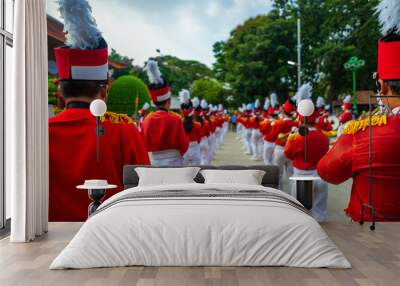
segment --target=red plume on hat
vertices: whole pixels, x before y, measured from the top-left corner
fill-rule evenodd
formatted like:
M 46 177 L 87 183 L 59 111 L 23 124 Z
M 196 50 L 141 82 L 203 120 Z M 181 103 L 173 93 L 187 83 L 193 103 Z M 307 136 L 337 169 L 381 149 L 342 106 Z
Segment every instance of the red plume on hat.
M 383 38 L 379 40 L 378 47 L 378 78 L 382 80 L 400 80 L 400 1 L 396 0 L 382 0 L 376 8 L 381 26 L 381 31 L 384 36 Z
M 145 70 L 147 73 L 149 80 L 150 84 L 149 82 L 148 86 L 152 100 L 154 103 L 161 102 L 165 101 L 171 97 L 171 94 L 170 87 L 167 82 L 163 79 L 160 71 L 158 65 L 157 61 L 150 59 L 149 58 L 146 65 Z
M 296 112 L 296 106 L 292 103 L 290 99 L 289 99 L 284 103 L 283 108 L 283 109 L 287 114 L 291 114 Z
M 66 46 L 55 49 L 55 53 L 58 71 L 58 76 L 60 80 L 83 80 L 106 81 L 108 78 L 108 51 L 106 43 L 97 27 L 95 20 L 92 15 L 92 10 L 87 0 L 58 0 L 59 6 L 59 10 L 64 21 L 64 29 L 67 39 Z

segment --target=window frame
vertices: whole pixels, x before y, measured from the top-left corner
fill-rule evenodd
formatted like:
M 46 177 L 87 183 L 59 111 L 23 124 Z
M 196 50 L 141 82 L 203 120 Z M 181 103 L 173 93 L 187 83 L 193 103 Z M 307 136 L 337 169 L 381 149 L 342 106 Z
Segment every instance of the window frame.
M 1 15 L 0 24 L 0 93 L 0 237 L 9 232 L 10 224 L 10 220 L 7 220 L 6 215 L 6 200 L 5 177 L 5 101 L 6 83 L 5 79 L 6 73 L 6 54 L 7 46 L 13 48 L 13 34 L 6 30 L 6 26 L 7 16 L 12 17 L 15 15 L 6 15 L 6 0 L 0 0 L 0 11 Z M 14 14 L 15 0 L 12 0 L 13 9 L 12 10 Z

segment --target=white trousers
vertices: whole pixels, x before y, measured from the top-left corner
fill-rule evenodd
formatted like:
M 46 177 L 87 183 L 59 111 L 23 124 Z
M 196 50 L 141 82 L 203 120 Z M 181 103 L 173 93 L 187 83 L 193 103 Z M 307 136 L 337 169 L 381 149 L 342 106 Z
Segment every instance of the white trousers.
M 210 149 L 208 137 L 203 137 L 200 142 L 200 153 L 201 165 L 209 165 L 210 162 L 208 161 L 209 155 L 209 149 Z
M 272 161 L 275 145 L 273 142 L 265 141 L 264 140 L 263 151 L 263 160 L 265 165 L 272 165 Z
M 223 133 L 224 137 L 229 130 L 229 123 L 228 122 L 224 122 L 223 127 Z
M 151 163 L 152 166 L 183 166 L 183 158 L 178 150 L 163 150 L 165 151 L 151 152 L 150 151 L 149 156 Z
M 252 159 L 255 160 L 261 160 L 263 156 L 262 157 L 264 142 L 261 132 L 257 129 L 252 129 L 252 134 L 251 141 L 253 154 Z
M 184 166 L 197 166 L 201 164 L 201 151 L 200 144 L 196 142 L 191 142 L 187 151 L 184 155 L 183 158 Z
M 328 185 L 325 181 L 321 180 L 313 181 L 313 206 L 311 210 L 312 216 L 319 222 L 324 222 L 327 217 L 327 211 L 328 189 Z M 301 170 L 293 167 L 294 171 L 294 176 L 318 176 L 317 170 Z M 290 190 L 290 195 L 296 198 L 297 197 L 296 186 L 295 182 Z
M 284 147 L 279 145 L 275 145 L 274 151 L 273 153 L 272 164 L 278 166 L 280 171 L 279 175 L 280 177 L 279 184 L 279 188 L 282 189 L 282 186 L 283 176 L 286 171 L 288 178 L 292 176 L 293 176 L 293 168 L 291 160 L 290 160 L 285 156 L 284 151 Z M 291 181 L 289 181 L 289 186 L 290 184 L 291 186 Z
M 216 150 L 222 145 L 223 141 L 223 129 L 221 127 L 217 127 L 216 130 L 215 134 L 216 140 L 216 144 L 215 148 Z
M 209 136 L 208 139 L 209 146 L 208 157 L 208 162 L 211 162 L 214 156 L 216 149 L 216 136 L 215 132 Z
M 243 126 L 241 123 L 237 123 L 236 136 L 239 140 L 240 139 L 242 138 Z
M 251 142 L 252 132 L 253 129 L 249 128 L 247 129 L 245 129 L 245 147 L 246 145 L 245 153 L 251 155 L 253 154 L 252 146 Z

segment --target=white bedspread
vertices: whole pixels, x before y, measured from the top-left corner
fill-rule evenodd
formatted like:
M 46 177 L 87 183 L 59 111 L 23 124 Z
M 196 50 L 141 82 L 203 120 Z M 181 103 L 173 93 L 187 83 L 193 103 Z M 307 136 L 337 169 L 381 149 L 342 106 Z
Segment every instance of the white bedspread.
M 191 190 L 206 191 L 212 189 L 232 191 L 261 190 L 297 203 L 293 198 L 280 191 L 259 186 L 214 184 L 210 185 L 198 184 L 184 184 L 133 188 L 117 194 L 102 204 L 98 213 L 88 219 L 70 243 L 52 263 L 49 269 L 110 267 L 140 265 L 151 266 L 276 266 L 349 268 L 350 264 L 316 221 L 310 216 L 294 206 L 277 201 L 259 198 L 213 197 L 147 198 L 118 201 L 124 197 L 146 191 Z

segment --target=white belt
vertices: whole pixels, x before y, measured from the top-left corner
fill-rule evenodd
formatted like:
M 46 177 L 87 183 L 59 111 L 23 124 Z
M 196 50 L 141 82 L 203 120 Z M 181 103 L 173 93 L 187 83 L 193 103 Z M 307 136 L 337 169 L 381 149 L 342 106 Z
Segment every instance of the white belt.
M 180 158 L 182 157 L 179 151 L 175 149 L 170 149 L 172 150 L 166 150 L 154 152 L 149 152 L 149 157 L 151 161 L 156 160 L 162 160 L 169 159 Z
M 293 168 L 294 170 L 294 175 L 297 176 L 314 176 L 319 177 L 317 170 L 313 169 L 315 170 L 302 170 L 295 167 Z

